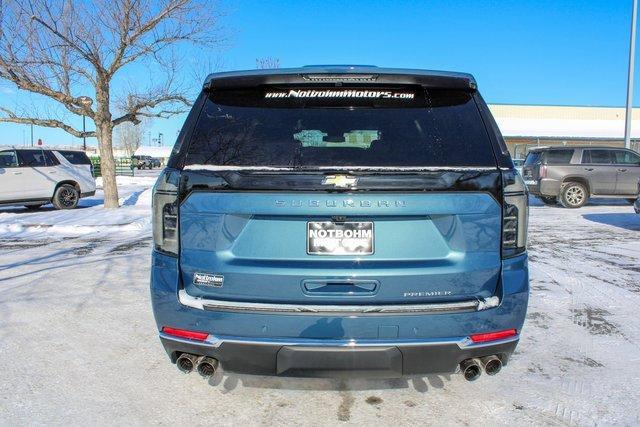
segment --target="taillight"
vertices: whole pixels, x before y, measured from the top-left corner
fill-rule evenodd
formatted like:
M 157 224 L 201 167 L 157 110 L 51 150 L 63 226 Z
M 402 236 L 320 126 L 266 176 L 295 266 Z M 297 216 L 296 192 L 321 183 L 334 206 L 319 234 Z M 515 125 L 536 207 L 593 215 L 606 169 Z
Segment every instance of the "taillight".
M 547 166 L 543 164 L 542 163 L 539 167 L 539 179 L 545 178 L 547 173 Z
M 173 255 L 178 255 L 178 240 L 179 236 L 178 229 L 178 189 L 180 176 L 178 171 L 169 169 L 165 169 L 160 175 L 153 189 L 153 229 L 154 245 L 155 249 L 166 254 Z
M 190 339 L 200 341 L 204 341 L 208 338 L 208 333 L 185 330 L 171 327 L 163 326 L 162 331 L 163 333 L 177 337 Z
M 528 206 L 528 197 L 525 184 L 522 178 L 515 170 L 510 170 L 502 172 L 503 182 L 503 206 L 502 229 L 502 258 L 508 258 L 524 252 L 527 244 Z
M 472 342 L 477 343 L 493 341 L 500 340 L 507 338 L 512 337 L 517 335 L 517 329 L 510 329 L 496 332 L 476 334 L 470 336 Z

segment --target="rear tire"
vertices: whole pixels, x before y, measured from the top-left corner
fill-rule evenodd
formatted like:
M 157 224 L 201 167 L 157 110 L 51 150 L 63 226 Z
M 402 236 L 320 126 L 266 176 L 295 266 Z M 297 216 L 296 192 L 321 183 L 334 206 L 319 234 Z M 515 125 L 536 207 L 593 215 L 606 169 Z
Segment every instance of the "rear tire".
M 68 184 L 63 184 L 56 189 L 53 197 L 52 202 L 55 208 L 60 210 L 73 209 L 77 207 L 80 198 L 80 194 L 78 190 L 73 186 Z
M 558 201 L 558 198 L 556 197 L 549 197 L 539 196 L 538 199 L 542 201 L 545 205 L 553 206 L 557 205 Z
M 579 208 L 583 206 L 587 203 L 589 196 L 586 186 L 578 182 L 569 182 L 562 185 L 560 192 L 560 196 L 559 200 L 563 207 L 568 208 Z

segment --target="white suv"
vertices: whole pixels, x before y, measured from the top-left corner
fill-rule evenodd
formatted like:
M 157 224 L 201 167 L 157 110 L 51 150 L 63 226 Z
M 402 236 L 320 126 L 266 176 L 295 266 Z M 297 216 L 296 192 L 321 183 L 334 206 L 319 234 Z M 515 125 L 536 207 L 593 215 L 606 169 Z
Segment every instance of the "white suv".
M 11 205 L 23 205 L 30 209 L 36 209 L 45 204 L 51 203 L 58 209 L 74 209 L 81 198 L 95 195 L 95 180 L 89 168 L 77 166 L 71 163 L 60 153 L 54 150 L 29 148 L 9 148 L 0 150 L 0 206 Z

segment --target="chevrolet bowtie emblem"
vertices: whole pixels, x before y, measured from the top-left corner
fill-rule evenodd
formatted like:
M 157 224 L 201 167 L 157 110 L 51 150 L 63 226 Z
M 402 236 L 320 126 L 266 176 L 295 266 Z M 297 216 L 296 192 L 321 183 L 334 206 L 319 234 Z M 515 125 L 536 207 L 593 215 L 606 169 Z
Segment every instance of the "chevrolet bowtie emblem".
M 330 175 L 325 177 L 322 183 L 324 185 L 332 185 L 338 188 L 345 188 L 352 187 L 356 185 L 358 179 L 354 177 L 343 175 Z

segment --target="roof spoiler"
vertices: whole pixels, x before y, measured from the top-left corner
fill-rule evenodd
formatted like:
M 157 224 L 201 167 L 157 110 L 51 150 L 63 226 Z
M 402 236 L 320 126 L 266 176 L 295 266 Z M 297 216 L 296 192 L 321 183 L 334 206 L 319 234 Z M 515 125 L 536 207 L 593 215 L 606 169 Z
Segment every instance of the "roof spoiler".
M 471 74 L 453 72 L 407 69 L 380 68 L 372 66 L 306 66 L 308 67 L 296 68 L 255 70 L 215 73 L 208 76 L 203 86 L 204 90 L 254 87 L 262 85 L 329 84 L 341 85 L 351 83 L 367 83 L 379 85 L 394 85 L 398 84 L 409 85 L 418 85 L 431 88 L 443 88 L 473 90 L 477 90 L 477 83 Z

